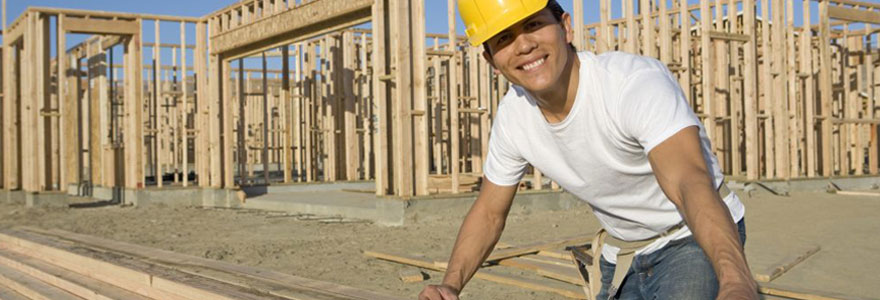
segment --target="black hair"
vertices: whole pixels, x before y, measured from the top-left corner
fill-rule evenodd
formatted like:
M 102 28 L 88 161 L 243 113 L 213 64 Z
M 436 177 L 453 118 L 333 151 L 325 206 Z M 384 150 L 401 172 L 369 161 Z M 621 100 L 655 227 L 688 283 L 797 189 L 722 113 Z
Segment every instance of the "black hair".
M 549 0 L 547 4 L 544 9 L 549 9 L 554 18 L 557 22 L 557 23 L 561 25 L 565 11 L 559 3 L 555 0 Z M 487 42 L 483 43 L 484 50 L 491 55 L 491 52 Z M 577 50 L 570 42 L 569 45 L 572 50 Z

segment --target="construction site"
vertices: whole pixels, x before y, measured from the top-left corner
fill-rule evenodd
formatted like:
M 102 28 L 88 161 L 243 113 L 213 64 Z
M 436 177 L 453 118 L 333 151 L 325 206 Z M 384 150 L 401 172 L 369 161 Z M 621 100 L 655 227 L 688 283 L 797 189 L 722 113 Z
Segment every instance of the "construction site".
M 479 193 L 494 116 L 511 83 L 483 58 L 483 47 L 472 47 L 458 24 L 457 0 L 226 0 L 201 17 L 90 10 L 31 6 L 7 20 L 4 0 L 0 100 L 0 299 L 415 299 L 424 286 L 441 281 L 460 224 Z M 668 66 L 705 129 L 728 185 L 745 204 L 749 235 L 744 250 L 763 299 L 879 299 L 880 219 L 880 1 L 867 0 L 560 0 L 572 16 L 575 49 L 599 54 L 620 51 L 652 57 Z M 586 299 L 591 285 L 579 275 L 567 246 L 588 244 L 599 224 L 588 205 L 530 166 L 521 182 L 500 243 L 461 295 L 462 299 Z M 449 30 L 428 33 L 427 18 L 444 20 Z M 447 11 L 426 11 L 426 2 L 444 2 Z

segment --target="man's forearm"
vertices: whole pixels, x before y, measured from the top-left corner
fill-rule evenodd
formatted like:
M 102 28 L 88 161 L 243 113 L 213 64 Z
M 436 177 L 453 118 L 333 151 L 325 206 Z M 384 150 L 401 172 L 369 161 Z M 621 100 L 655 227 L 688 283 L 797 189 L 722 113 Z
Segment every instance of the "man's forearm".
M 460 291 L 470 279 L 490 253 L 497 242 L 504 228 L 506 216 L 495 216 L 478 207 L 474 207 L 468 214 L 461 227 L 444 277 L 443 283 Z
M 700 184 L 692 183 L 681 186 L 682 205 L 681 210 L 697 242 L 702 248 L 712 264 L 721 285 L 730 284 L 754 284 L 746 262 L 741 242 L 734 223 L 727 207 L 721 199 L 711 183 L 704 183 Z

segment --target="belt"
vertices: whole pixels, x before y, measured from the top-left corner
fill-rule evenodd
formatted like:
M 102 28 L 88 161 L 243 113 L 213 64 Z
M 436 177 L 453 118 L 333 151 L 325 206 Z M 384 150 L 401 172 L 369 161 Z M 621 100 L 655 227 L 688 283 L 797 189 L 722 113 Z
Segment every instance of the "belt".
M 599 258 L 601 255 L 601 249 L 605 242 L 620 249 L 617 255 L 617 262 L 614 270 L 612 282 L 608 292 L 609 300 L 613 299 L 617 293 L 620 286 L 633 262 L 636 251 L 648 245 L 661 238 L 666 237 L 676 232 L 681 229 L 686 225 L 683 219 L 682 221 L 656 236 L 648 239 L 636 241 L 624 241 L 609 235 L 603 228 L 599 229 L 594 239 L 592 244 L 594 248 L 594 261 L 589 271 L 590 275 L 596 274 L 595 276 L 591 276 L 590 281 L 591 292 L 596 295 L 601 287 L 600 283 L 594 281 L 600 277 Z M 727 182 L 723 182 L 718 192 L 722 199 L 725 198 L 732 193 L 725 183 Z

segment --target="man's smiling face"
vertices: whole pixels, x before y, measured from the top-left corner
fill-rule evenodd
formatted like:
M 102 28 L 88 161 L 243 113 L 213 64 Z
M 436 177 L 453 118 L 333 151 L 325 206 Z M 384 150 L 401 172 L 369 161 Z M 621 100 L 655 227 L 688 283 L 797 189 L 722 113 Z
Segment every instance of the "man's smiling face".
M 568 61 L 569 44 L 574 37 L 570 27 L 570 17 L 568 13 L 563 14 L 561 22 L 556 19 L 549 9 L 543 9 L 492 37 L 486 43 L 491 53 L 483 53 L 497 71 L 504 75 L 510 81 L 532 92 L 541 93 L 557 87 L 560 83 L 560 78 Z

